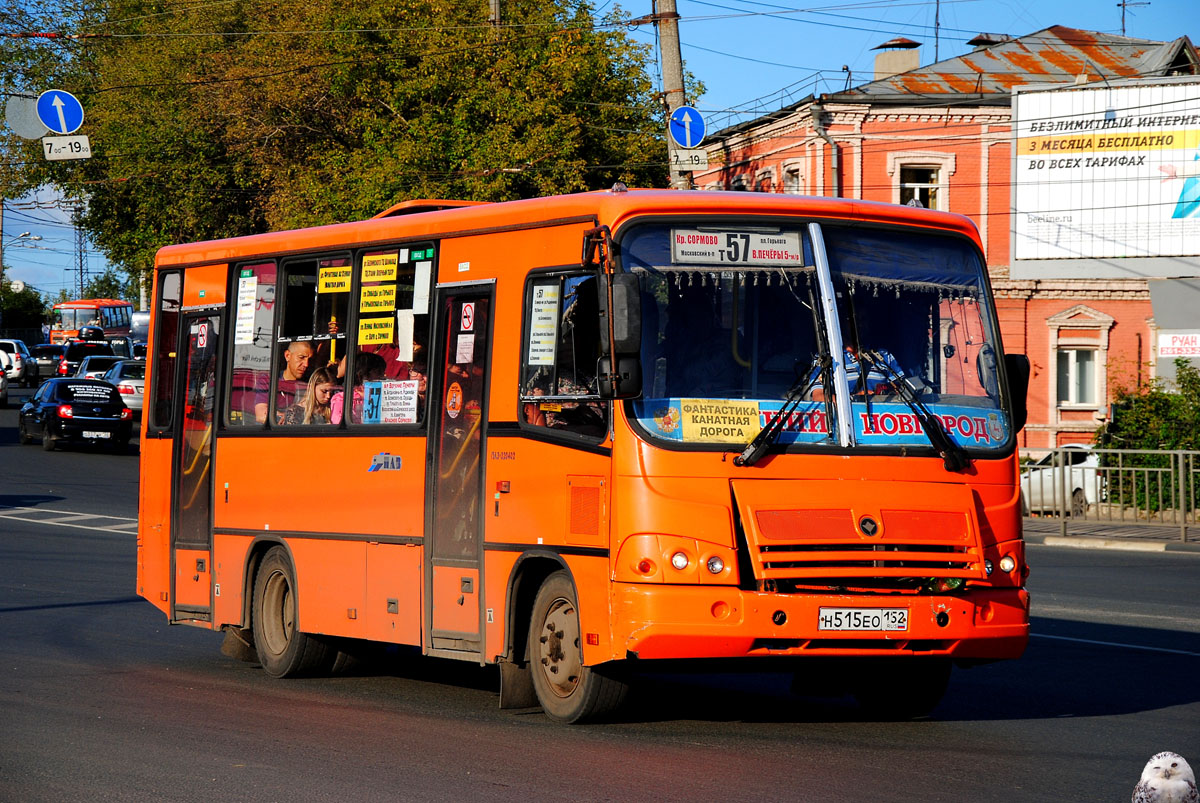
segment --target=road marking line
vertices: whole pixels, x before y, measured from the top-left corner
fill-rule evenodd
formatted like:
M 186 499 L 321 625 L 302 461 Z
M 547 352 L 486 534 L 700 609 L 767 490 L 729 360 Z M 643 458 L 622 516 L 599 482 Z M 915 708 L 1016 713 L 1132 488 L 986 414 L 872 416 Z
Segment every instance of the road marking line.
M 0 519 L 14 520 L 23 522 L 104 532 L 126 535 L 132 534 L 129 528 L 136 528 L 137 519 L 99 514 L 95 514 L 30 507 L 0 508 Z M 92 526 L 73 522 L 84 520 L 100 520 L 103 519 L 113 520 L 106 526 Z M 46 518 L 46 516 L 56 516 L 59 518 Z M 40 514 L 35 516 L 27 514 Z
M 1196 652 L 1140 645 L 1060 636 L 1037 633 L 1030 633 L 1031 636 L 1036 637 L 1095 645 L 1116 647 L 1181 655 L 1196 657 L 1200 657 L 1200 652 Z

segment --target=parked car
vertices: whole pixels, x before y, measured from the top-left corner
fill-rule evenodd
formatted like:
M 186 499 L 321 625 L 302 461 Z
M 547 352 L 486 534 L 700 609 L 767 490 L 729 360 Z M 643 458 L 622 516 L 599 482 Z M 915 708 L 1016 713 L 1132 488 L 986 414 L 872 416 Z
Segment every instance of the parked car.
M 1073 517 L 1083 516 L 1089 506 L 1096 505 L 1102 493 L 1099 472 L 1099 457 L 1088 444 L 1065 444 L 1057 451 L 1052 451 L 1044 457 L 1028 466 L 1021 474 L 1021 490 L 1024 513 L 1052 512 L 1067 509 Z M 1066 485 L 1064 497 L 1064 478 Z M 1064 505 L 1064 499 L 1069 501 Z
M 60 361 L 66 350 L 66 344 L 43 343 L 34 346 L 31 350 L 31 355 L 38 364 L 40 378 L 46 378 L 56 375 Z
M 111 367 L 103 377 L 104 380 L 114 385 L 118 390 L 125 405 L 139 416 L 143 410 L 144 386 L 146 363 L 140 360 L 121 360 Z
M 83 358 L 73 376 L 84 378 L 101 378 L 114 365 L 122 359 L 118 356 L 108 355 L 91 355 Z
M 69 378 L 54 378 L 43 382 L 32 398 L 23 405 L 18 414 L 18 433 L 21 444 L 30 444 L 39 435 L 44 449 L 51 452 L 60 443 L 106 444 L 119 451 L 127 448 L 132 432 L 132 412 L 122 403 L 117 387 L 100 380 Z
M 55 372 L 59 376 L 73 376 L 84 358 L 91 356 L 114 356 L 111 346 L 106 341 L 73 341 L 67 344 Z
M 12 364 L 6 371 L 9 380 L 17 382 L 22 386 L 26 387 L 36 384 L 39 374 L 39 367 L 23 341 L 12 339 L 0 339 L 0 351 L 4 351 L 10 356 Z

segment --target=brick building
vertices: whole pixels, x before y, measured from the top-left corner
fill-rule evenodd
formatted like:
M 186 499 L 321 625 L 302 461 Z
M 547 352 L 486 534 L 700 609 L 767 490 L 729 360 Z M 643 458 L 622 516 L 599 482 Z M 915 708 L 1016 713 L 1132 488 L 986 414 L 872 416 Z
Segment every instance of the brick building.
M 1027 353 L 1033 366 L 1029 396 L 1029 420 L 1020 445 L 1036 448 L 1090 440 L 1119 386 L 1140 386 L 1163 371 L 1165 361 L 1155 360 L 1159 328 L 1200 329 L 1200 236 L 1189 258 L 1162 260 L 1109 260 L 1036 260 L 1013 264 L 1014 163 L 1013 95 L 1016 88 L 1108 85 L 1119 81 L 1184 80 L 1200 74 L 1200 57 L 1188 38 L 1157 42 L 1055 26 L 1023 37 L 977 36 L 970 54 L 921 67 L 916 43 L 901 39 L 882 44 L 873 81 L 840 92 L 812 96 L 765 116 L 719 131 L 705 142 L 711 169 L 692 174 L 697 188 L 825 195 L 895 203 L 913 203 L 970 216 L 981 232 L 1007 351 Z M 1162 280 L 1155 297 L 1172 298 L 1171 322 L 1158 321 L 1151 291 Z M 1196 294 L 1196 306 L 1179 305 L 1180 295 Z

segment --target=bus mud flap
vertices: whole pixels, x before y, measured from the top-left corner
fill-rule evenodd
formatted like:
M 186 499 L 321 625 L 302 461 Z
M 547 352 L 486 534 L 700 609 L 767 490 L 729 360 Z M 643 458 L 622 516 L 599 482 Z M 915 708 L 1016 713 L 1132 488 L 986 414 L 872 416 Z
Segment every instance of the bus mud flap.
M 539 705 L 534 688 L 530 668 L 528 663 L 519 664 L 503 660 L 499 662 L 500 674 L 500 709 L 515 709 L 535 707 Z

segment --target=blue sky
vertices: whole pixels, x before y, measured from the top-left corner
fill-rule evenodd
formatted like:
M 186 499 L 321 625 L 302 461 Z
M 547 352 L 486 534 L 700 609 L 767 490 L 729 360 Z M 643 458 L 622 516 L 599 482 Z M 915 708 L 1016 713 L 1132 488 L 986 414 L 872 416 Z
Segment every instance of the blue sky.
M 935 61 L 934 18 L 939 17 L 938 58 L 951 58 L 971 50 L 966 41 L 981 32 L 1023 35 L 1056 25 L 1120 34 L 1121 10 L 1114 0 L 1095 2 L 1055 0 L 862 0 L 858 2 L 819 0 L 809 6 L 780 0 L 677 0 L 684 66 L 707 85 L 706 93 L 693 101 L 709 122 L 709 131 L 777 109 L 811 94 L 839 90 L 845 86 L 848 66 L 853 85 L 871 79 L 876 46 L 899 35 L 922 43 L 921 64 Z M 34 196 L 4 202 L 4 260 L 11 278 L 21 279 L 52 295 L 74 286 L 77 277 L 74 233 L 69 214 L 53 205 L 58 199 L 47 189 Z M 1154 0 L 1126 8 L 1126 36 L 1169 41 L 1185 34 L 1200 44 L 1200 2 L 1196 0 Z M 651 0 L 626 0 L 620 5 L 634 17 L 652 13 Z M 639 26 L 629 33 L 637 41 L 657 45 L 652 26 Z M 102 255 L 88 251 L 88 269 L 96 274 L 106 268 Z M 14 241 L 12 236 L 27 231 L 45 238 L 41 241 Z M 602 13 L 610 4 L 595 0 Z

